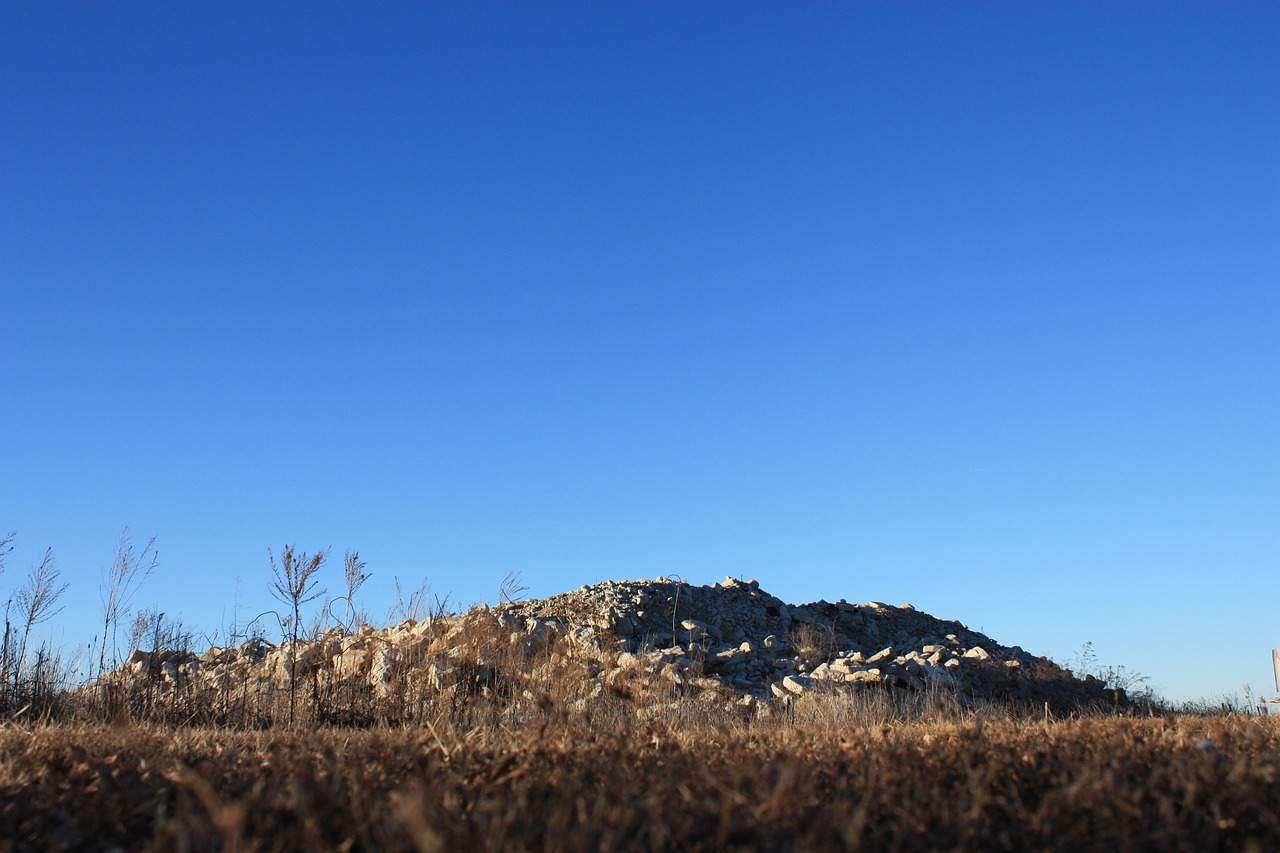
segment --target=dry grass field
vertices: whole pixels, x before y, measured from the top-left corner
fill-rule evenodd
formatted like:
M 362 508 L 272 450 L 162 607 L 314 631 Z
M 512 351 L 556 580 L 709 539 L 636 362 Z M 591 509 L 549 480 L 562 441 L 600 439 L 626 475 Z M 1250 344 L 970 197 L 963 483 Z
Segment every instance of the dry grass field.
M 972 679 L 969 687 L 912 686 L 906 681 L 807 683 L 803 691 L 739 688 L 704 674 L 705 650 L 692 638 L 669 649 L 620 651 L 619 637 L 565 621 L 557 628 L 481 609 L 373 630 L 323 628 L 273 644 L 260 637 L 195 655 L 153 636 L 152 647 L 89 682 L 71 683 L 55 657 L 0 654 L 0 852 L 59 850 L 253 851 L 344 850 L 428 851 L 831 850 L 1267 851 L 1280 849 L 1280 718 L 1252 716 L 1226 705 L 1216 714 L 1187 713 L 1088 684 L 1047 660 L 1033 661 L 1010 680 L 1002 662 L 971 661 L 960 670 L 1001 676 L 1003 698 Z M 773 661 L 777 675 L 829 666 L 835 653 L 800 642 Z
M 0 729 L 0 850 L 806 850 L 1272 850 L 1280 848 L 1280 719 L 1236 716 L 1088 717 L 1054 721 L 1010 715 L 905 714 L 867 700 L 852 714 L 844 697 L 808 697 L 786 712 L 733 720 L 703 711 L 645 720 L 616 706 L 576 714 L 547 708 L 515 729 L 497 720 L 464 729 L 444 718 L 424 726 L 248 731 L 126 723 L 9 724 Z

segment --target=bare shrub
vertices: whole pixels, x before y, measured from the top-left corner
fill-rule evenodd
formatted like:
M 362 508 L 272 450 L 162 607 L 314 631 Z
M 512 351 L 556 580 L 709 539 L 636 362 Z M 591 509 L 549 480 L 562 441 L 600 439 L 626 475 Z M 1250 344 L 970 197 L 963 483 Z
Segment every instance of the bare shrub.
M 56 615 L 62 608 L 56 605 L 70 584 L 57 584 L 61 573 L 56 567 L 52 548 L 48 548 L 39 564 L 33 568 L 24 584 L 14 596 L 22 626 L 20 641 L 14 663 L 14 680 L 16 689 L 19 675 L 26 662 L 27 645 L 33 628 Z
M 98 664 L 98 673 L 106 672 L 108 665 L 108 647 L 111 651 L 110 666 L 115 667 L 118 663 L 117 634 L 119 627 L 129 619 L 132 600 L 141 586 L 154 572 L 158 566 L 158 553 L 155 548 L 156 537 L 149 539 L 140 552 L 135 554 L 127 525 L 119 533 L 114 556 L 101 590 L 103 609 L 103 629 Z
M 1150 686 L 1150 677 L 1122 665 L 1102 665 L 1099 660 L 1092 641 L 1086 641 L 1067 664 L 1067 669 L 1081 677 L 1092 677 L 1104 683 L 1108 689 L 1121 691 L 1130 698 L 1150 704 L 1159 702 Z
M 834 627 L 814 622 L 804 622 L 788 634 L 791 645 L 804 659 L 810 665 L 823 661 L 830 661 L 838 648 Z
M 297 645 L 300 628 L 302 606 L 326 594 L 324 589 L 317 589 L 318 581 L 314 578 L 328 557 L 328 549 L 310 556 L 305 552 L 298 552 L 293 545 L 285 545 L 278 564 L 273 552 L 268 551 L 273 577 L 271 588 L 272 595 L 288 607 L 291 613 L 286 628 L 289 633 L 290 653 L 289 676 L 289 724 L 293 727 L 295 720 Z
M 46 643 L 31 653 L 29 647 L 33 630 L 59 613 L 62 609 L 57 603 L 70 585 L 59 582 L 60 572 L 57 568 L 52 548 L 48 548 L 39 563 L 33 566 L 23 584 L 6 603 L 3 638 L 0 642 L 0 708 L 25 712 L 36 706 L 43 712 L 56 702 L 58 692 L 65 688 L 69 671 L 59 652 Z M 0 543 L 0 568 L 13 536 L 9 533 Z
M 362 622 L 368 620 L 355 607 L 355 596 L 358 591 L 371 576 L 365 571 L 368 561 L 361 560 L 358 552 L 349 550 L 344 553 L 344 576 L 346 588 L 345 596 L 347 619 L 346 624 L 347 630 L 352 630 Z
M 432 594 L 429 581 L 424 579 L 416 589 L 406 598 L 398 577 L 393 577 L 395 598 L 387 613 L 387 621 L 393 624 L 406 620 L 420 621 L 439 618 L 450 612 L 449 595 L 442 597 Z

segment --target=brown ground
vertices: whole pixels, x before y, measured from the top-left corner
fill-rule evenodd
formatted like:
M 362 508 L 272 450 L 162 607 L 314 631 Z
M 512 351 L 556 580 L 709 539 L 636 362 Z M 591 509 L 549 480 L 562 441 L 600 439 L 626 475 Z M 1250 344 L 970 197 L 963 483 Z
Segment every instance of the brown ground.
M 0 850 L 90 849 L 235 850 L 379 849 L 388 850 L 771 850 L 859 848 L 874 850 L 1280 850 L 1280 718 L 1223 717 L 1093 718 L 1048 723 L 1032 719 L 948 719 L 834 724 L 822 713 L 717 723 L 710 717 L 644 722 L 549 713 L 515 731 L 499 723 L 461 731 L 444 720 L 430 727 L 249 732 L 147 725 L 32 724 L 0 726 Z

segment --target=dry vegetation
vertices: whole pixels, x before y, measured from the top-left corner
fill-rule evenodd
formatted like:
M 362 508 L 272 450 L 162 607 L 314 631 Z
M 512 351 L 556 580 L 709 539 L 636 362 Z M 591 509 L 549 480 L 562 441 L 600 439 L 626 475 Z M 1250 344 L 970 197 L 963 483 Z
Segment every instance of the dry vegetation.
M 178 682 L 123 696 L 107 682 L 62 696 L 42 722 L 24 713 L 0 729 L 0 849 L 309 850 L 729 850 L 858 849 L 883 850 L 1271 850 L 1280 842 L 1280 719 L 1227 715 L 1120 716 L 1088 711 L 1055 720 L 1029 708 L 961 703 L 948 693 L 822 692 L 788 703 L 713 702 L 707 692 L 638 669 L 594 691 L 590 658 L 567 637 L 516 648 L 495 620 L 476 616 L 426 636 L 418 666 L 429 668 L 438 653 L 477 661 L 474 677 L 431 689 L 347 693 L 332 673 L 309 669 L 297 690 L 235 693 L 213 714 Z
M 377 654 L 355 656 L 360 668 L 348 670 L 344 655 L 310 654 L 298 643 L 299 603 L 311 595 L 312 560 L 282 553 L 276 588 L 290 609 L 290 630 L 269 655 L 262 640 L 204 653 L 204 666 L 224 666 L 216 690 L 191 675 L 191 656 L 170 653 L 182 632 L 165 630 L 157 617 L 142 620 L 157 650 L 78 688 L 68 684 L 56 658 L 25 654 L 29 626 L 48 614 L 56 596 L 35 597 L 0 648 L 0 851 L 73 850 L 910 850 L 1275 850 L 1280 842 L 1280 718 L 1174 713 L 1155 705 L 1059 710 L 979 701 L 942 690 L 815 690 L 785 701 L 749 699 L 703 679 L 620 665 L 610 642 L 584 643 L 579 633 L 520 634 L 486 610 L 452 617 L 411 604 L 403 613 L 427 618 L 401 625 L 406 653 L 382 680 L 369 678 Z M 150 561 L 133 558 L 122 536 L 108 637 Z M 357 647 L 372 632 L 316 624 L 312 647 Z M 791 638 L 797 649 L 817 660 L 828 654 L 831 637 L 810 629 Z M 364 564 L 347 554 L 347 623 Z M 56 573 L 46 572 L 32 590 L 58 590 Z
M 1280 720 L 1248 717 L 1094 718 L 1059 721 L 908 716 L 870 702 L 860 722 L 829 698 L 807 699 L 793 713 L 732 723 L 707 713 L 627 722 L 549 708 L 517 730 L 497 723 L 465 729 L 445 719 L 420 727 L 251 732 L 143 724 L 6 726 L 0 734 L 0 847 L 15 850 L 69 849 L 260 850 L 335 849 L 436 850 L 762 849 L 1037 850 L 1269 850 L 1280 840 Z

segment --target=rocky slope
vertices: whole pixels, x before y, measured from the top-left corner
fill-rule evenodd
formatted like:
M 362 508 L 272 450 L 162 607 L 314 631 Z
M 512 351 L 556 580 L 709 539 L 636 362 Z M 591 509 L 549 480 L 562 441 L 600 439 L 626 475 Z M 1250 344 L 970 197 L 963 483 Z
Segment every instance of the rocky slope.
M 1048 659 L 1031 655 L 1016 646 L 1006 647 L 956 621 L 944 621 L 906 606 L 819 601 L 797 606 L 786 603 L 761 589 L 757 582 L 728 578 L 722 583 L 698 587 L 677 581 L 604 582 L 542 600 L 504 604 L 495 610 L 504 620 L 523 619 L 525 631 L 574 632 L 579 639 L 616 648 L 618 665 L 670 671 L 673 676 L 712 677 L 741 695 L 784 700 L 814 690 L 879 685 L 910 691 L 949 690 L 968 700 L 1049 701 L 1056 705 L 1117 704 L 1125 698 L 1091 677 L 1080 680 Z
M 279 695 L 282 684 L 307 684 L 312 695 L 366 696 L 369 702 L 421 703 L 459 692 L 531 697 L 550 681 L 553 668 L 564 701 L 579 704 L 636 683 L 675 685 L 680 693 L 731 706 L 786 705 L 809 693 L 873 690 L 946 693 L 969 705 L 988 702 L 1049 703 L 1058 708 L 1120 705 L 1125 698 L 1089 676 L 1082 681 L 1047 659 L 1033 656 L 1016 646 L 1005 647 L 955 621 L 945 621 L 905 606 L 820 601 L 793 606 L 762 590 L 756 582 L 728 578 L 722 583 L 699 587 L 677 580 L 603 582 L 545 599 L 505 603 L 423 621 L 408 620 L 390 628 L 333 629 L 292 649 L 261 639 L 204 652 L 138 651 L 104 682 L 130 694 L 169 695 L 186 701 L 228 705 L 255 696 Z M 638 702 L 656 693 L 629 691 Z M 541 688 L 535 687 L 534 670 L 543 672 Z

